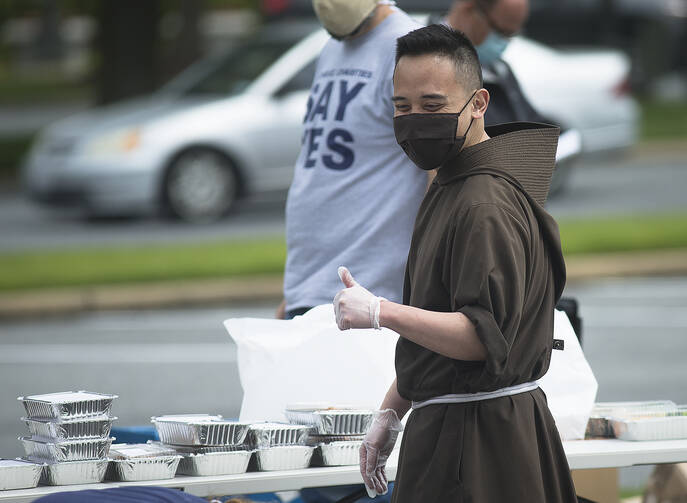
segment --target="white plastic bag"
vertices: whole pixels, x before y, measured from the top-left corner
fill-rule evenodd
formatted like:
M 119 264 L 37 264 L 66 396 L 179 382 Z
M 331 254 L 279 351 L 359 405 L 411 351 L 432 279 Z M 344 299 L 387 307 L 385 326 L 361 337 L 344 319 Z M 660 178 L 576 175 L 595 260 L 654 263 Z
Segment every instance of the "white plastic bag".
M 549 370 L 539 381 L 540 386 L 547 396 L 548 404 L 555 421 L 562 440 L 583 439 L 589 417 L 595 402 L 598 386 L 596 379 L 585 357 L 573 328 L 567 316 L 564 312 L 556 310 L 554 321 L 554 338 L 564 340 L 564 350 L 553 350 Z
M 240 415 L 241 421 L 285 421 L 284 410 L 287 404 L 302 402 L 322 402 L 345 405 L 356 405 L 374 409 L 378 408 L 395 377 L 394 356 L 398 334 L 387 329 L 377 330 L 372 329 L 340 331 L 336 324 L 332 304 L 319 306 L 292 320 L 280 320 L 245 318 L 226 320 L 224 325 L 237 345 L 238 370 L 244 394 Z

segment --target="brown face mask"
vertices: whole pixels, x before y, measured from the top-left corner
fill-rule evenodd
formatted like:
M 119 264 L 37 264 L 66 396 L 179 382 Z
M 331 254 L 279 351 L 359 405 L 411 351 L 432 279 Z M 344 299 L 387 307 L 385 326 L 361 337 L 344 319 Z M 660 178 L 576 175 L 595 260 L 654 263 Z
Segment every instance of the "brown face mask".
M 476 91 L 458 113 L 423 113 L 402 115 L 394 118 L 394 130 L 397 141 L 409 158 L 420 168 L 424 170 L 430 170 L 438 168 L 446 162 L 456 157 L 462 149 L 473 121 L 471 121 L 464 135 L 456 136 L 460 115 L 475 95 Z

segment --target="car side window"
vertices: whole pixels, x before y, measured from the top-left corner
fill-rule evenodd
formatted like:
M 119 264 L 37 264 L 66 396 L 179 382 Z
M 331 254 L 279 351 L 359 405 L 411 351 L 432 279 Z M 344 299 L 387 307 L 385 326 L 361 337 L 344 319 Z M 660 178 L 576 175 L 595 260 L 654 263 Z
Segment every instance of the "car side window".
M 314 76 L 317 59 L 314 59 L 304 67 L 277 91 L 276 96 L 280 97 L 296 91 L 307 91 L 313 83 Z

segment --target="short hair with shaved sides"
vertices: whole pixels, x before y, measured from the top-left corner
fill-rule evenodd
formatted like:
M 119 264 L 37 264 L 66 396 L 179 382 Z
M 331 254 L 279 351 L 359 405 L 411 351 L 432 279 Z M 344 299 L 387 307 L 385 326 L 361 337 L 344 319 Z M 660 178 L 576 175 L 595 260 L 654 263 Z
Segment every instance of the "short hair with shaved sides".
M 458 81 L 468 90 L 483 88 L 482 70 L 477 53 L 473 45 L 464 34 L 445 25 L 433 24 L 410 32 L 397 40 L 396 65 L 403 56 L 418 56 L 435 54 L 447 57 L 455 63 Z

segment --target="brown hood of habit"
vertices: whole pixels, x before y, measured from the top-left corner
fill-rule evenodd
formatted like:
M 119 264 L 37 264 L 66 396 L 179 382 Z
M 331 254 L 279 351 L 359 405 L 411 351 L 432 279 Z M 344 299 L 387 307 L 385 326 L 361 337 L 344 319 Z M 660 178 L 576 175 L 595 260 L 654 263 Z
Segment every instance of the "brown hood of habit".
M 487 127 L 486 131 L 490 139 L 464 149 L 450 164 L 440 168 L 437 177 L 439 184 L 448 183 L 452 180 L 478 174 L 491 174 L 507 179 L 539 204 L 543 206 L 547 198 L 555 165 L 555 157 L 560 129 L 555 126 L 545 124 L 516 122 Z
M 560 129 L 551 125 L 536 123 L 514 122 L 487 127 L 486 131 L 490 139 L 464 149 L 460 154 L 438 170 L 435 181 L 442 185 L 476 175 L 487 174 L 504 179 L 520 190 L 527 198 L 542 229 L 543 235 L 547 243 L 555 273 L 557 288 L 557 298 L 561 296 L 565 282 L 566 273 L 557 223 L 543 208 L 547 198 L 555 165 L 555 157 Z

